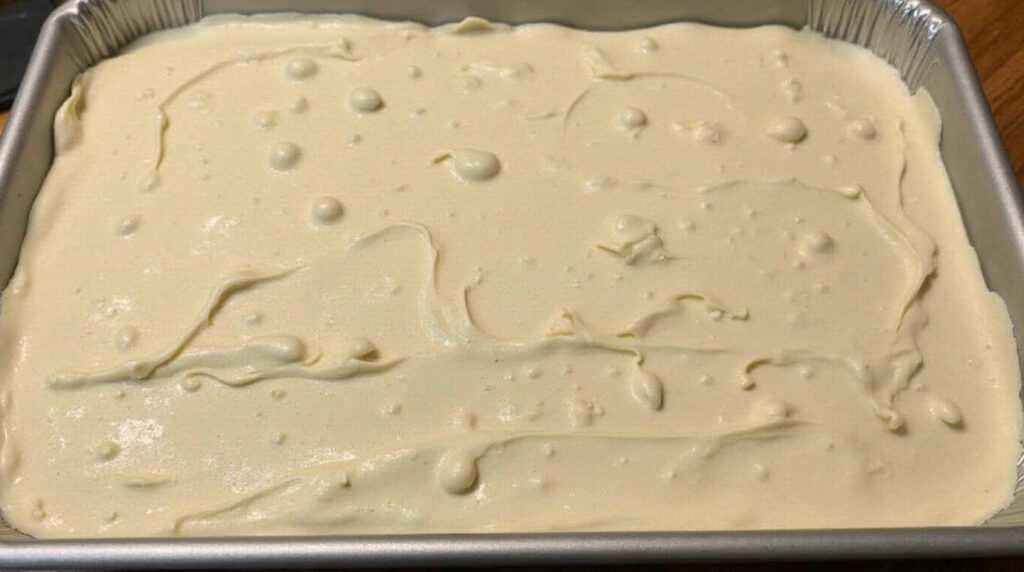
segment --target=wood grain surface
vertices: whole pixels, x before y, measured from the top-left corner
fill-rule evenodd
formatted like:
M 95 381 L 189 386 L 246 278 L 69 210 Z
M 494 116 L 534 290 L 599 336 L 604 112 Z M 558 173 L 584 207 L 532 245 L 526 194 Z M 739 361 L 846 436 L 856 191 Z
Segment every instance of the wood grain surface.
M 973 60 L 1019 182 L 1024 188 L 1024 0 L 932 0 L 955 20 L 964 34 Z
M 964 35 L 1019 182 L 1024 188 L 1024 0 L 933 0 L 957 22 Z M 7 121 L 7 112 L 1 112 L 0 117 L 0 132 Z

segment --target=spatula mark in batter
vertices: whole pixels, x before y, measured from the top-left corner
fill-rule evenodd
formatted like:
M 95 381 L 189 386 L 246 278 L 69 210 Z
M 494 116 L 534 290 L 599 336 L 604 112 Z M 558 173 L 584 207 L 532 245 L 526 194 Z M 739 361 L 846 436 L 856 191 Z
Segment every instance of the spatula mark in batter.
M 745 117 L 742 111 L 738 109 L 734 98 L 724 90 L 703 79 L 685 74 L 672 72 L 646 71 L 633 72 L 619 70 L 610 63 L 603 51 L 596 47 L 591 46 L 584 48 L 582 58 L 592 77 L 599 80 L 606 80 L 623 82 L 646 78 L 660 78 L 686 82 L 709 91 L 719 98 L 727 109 L 735 111 L 741 118 Z M 571 117 L 583 102 L 592 95 L 595 85 L 591 85 L 583 90 L 572 99 L 565 109 L 562 121 L 562 129 L 563 133 L 567 130 Z
M 250 358 L 244 350 L 230 349 L 226 354 L 207 354 L 214 359 L 208 360 L 218 365 L 213 367 L 182 368 L 186 376 L 208 378 L 228 386 L 240 387 L 271 379 L 301 379 L 317 381 L 338 381 L 386 371 L 402 362 L 402 358 L 379 361 L 377 348 L 366 339 L 349 339 L 328 350 L 330 354 L 322 352 L 302 361 L 305 352 L 278 355 L 279 361 L 268 366 L 259 359 Z M 198 354 L 195 361 L 202 365 L 204 354 Z M 271 345 L 277 345 L 274 341 L 264 338 L 249 343 L 271 341 Z M 227 358 L 227 363 L 218 363 L 220 356 Z M 270 352 L 276 351 L 271 347 Z
M 213 317 L 231 296 L 255 286 L 288 276 L 298 269 L 290 269 L 285 271 L 269 272 L 259 272 L 252 270 L 242 271 L 230 276 L 214 289 L 198 316 L 180 337 L 165 350 L 155 356 L 146 359 L 127 361 L 109 370 L 92 373 L 82 373 L 54 374 L 47 381 L 50 386 L 56 388 L 73 388 L 122 381 L 140 381 L 151 377 L 157 369 L 168 364 L 177 358 L 194 339 L 211 325 Z
M 324 506 L 322 474 L 334 475 L 344 471 L 346 488 L 356 495 L 360 487 L 367 486 L 372 474 L 384 471 L 423 466 L 418 462 L 409 464 L 410 459 L 433 458 L 427 469 L 433 472 L 437 487 L 446 494 L 462 495 L 472 491 L 487 479 L 480 469 L 480 460 L 492 452 L 518 442 L 563 440 L 581 442 L 621 441 L 639 443 L 690 442 L 703 452 L 702 460 L 707 461 L 733 445 L 768 441 L 793 435 L 809 425 L 805 422 L 789 417 L 760 418 L 716 431 L 668 433 L 652 435 L 605 431 L 495 431 L 480 429 L 458 434 L 431 435 L 405 441 L 400 448 L 387 448 L 368 452 L 357 459 L 325 462 L 306 468 L 276 484 L 224 505 L 182 516 L 171 522 L 170 531 L 175 535 L 194 533 L 191 529 L 205 527 L 212 529 L 241 520 L 251 521 L 254 515 L 277 515 L 273 520 L 287 520 L 307 515 L 315 506 Z M 289 510 L 260 508 L 263 502 L 287 506 Z
M 783 350 L 771 356 L 760 357 L 750 360 L 741 368 L 739 376 L 742 389 L 753 389 L 757 383 L 752 374 L 760 367 L 768 365 L 789 368 L 805 366 L 815 363 L 825 363 L 835 365 L 847 371 L 857 383 L 857 388 L 865 393 L 873 413 L 886 422 L 889 429 L 894 432 L 900 431 L 904 425 L 904 415 L 894 406 L 895 395 L 905 387 L 914 373 L 919 369 L 922 363 L 920 355 L 914 347 L 908 347 L 882 356 L 869 362 L 847 356 L 833 355 L 807 350 Z
M 423 225 L 415 222 L 403 221 L 355 238 L 349 245 L 350 250 L 365 248 L 391 234 L 404 231 L 414 233 L 423 240 L 428 256 L 426 287 L 421 290 L 419 302 L 419 310 L 421 325 L 425 334 L 432 340 L 450 348 L 466 344 L 478 337 L 472 317 L 468 315 L 468 308 L 465 304 L 465 292 L 463 292 L 462 304 L 454 306 L 445 302 L 438 292 L 437 277 L 440 260 L 440 254 L 430 230 Z
M 167 107 L 188 89 L 223 70 L 233 66 L 246 65 L 256 62 L 261 62 L 295 54 L 336 59 L 349 62 L 358 62 L 359 58 L 353 58 L 344 45 L 331 44 L 327 45 L 307 45 L 297 46 L 254 54 L 242 53 L 233 58 L 217 62 L 182 82 L 156 105 L 156 117 L 155 148 L 150 168 L 143 178 L 142 189 L 146 191 L 153 190 L 159 183 L 159 172 L 165 158 L 164 138 L 170 124 Z
M 693 301 L 703 303 L 708 314 L 719 319 L 724 318 L 737 321 L 745 321 L 750 317 L 748 308 L 738 309 L 732 309 L 716 301 L 710 295 L 693 293 L 683 293 L 674 296 L 663 302 L 658 309 L 636 318 L 628 327 L 616 334 L 618 337 L 643 338 L 655 324 L 663 318 L 678 316 L 685 312 L 684 302 Z
M 613 241 L 612 245 L 596 244 L 597 248 L 621 259 L 624 264 L 628 266 L 639 264 L 649 264 L 669 262 L 678 258 L 667 253 L 657 225 L 653 222 L 634 215 L 622 215 L 611 221 L 610 230 Z

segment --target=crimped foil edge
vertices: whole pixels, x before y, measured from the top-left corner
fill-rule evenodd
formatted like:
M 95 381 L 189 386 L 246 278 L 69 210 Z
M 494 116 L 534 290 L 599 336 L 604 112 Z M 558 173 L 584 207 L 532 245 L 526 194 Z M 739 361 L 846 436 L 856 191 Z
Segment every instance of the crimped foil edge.
M 945 20 L 934 13 L 930 6 L 918 0 L 808 0 L 807 27 L 828 37 L 845 41 L 864 47 L 886 60 L 897 69 L 912 92 L 921 86 L 929 70 L 936 63 L 931 51 L 934 40 L 945 24 Z
M 130 42 L 150 32 L 182 26 L 198 21 L 203 16 L 203 0 L 78 0 L 63 17 L 63 22 L 75 31 L 70 36 L 76 45 L 74 49 L 67 51 L 78 67 L 83 70 L 114 54 Z
M 929 5 L 918 0 L 807 0 L 807 27 L 830 37 L 865 47 L 897 68 L 912 92 L 921 85 L 928 70 L 935 62 L 930 52 L 933 40 L 944 25 L 944 20 L 933 13 Z M 205 14 L 202 0 L 78 0 L 71 7 L 64 21 L 77 32 L 72 35 L 77 46 L 69 53 L 82 70 L 112 55 L 124 46 L 141 36 L 154 31 L 183 26 L 198 21 Z

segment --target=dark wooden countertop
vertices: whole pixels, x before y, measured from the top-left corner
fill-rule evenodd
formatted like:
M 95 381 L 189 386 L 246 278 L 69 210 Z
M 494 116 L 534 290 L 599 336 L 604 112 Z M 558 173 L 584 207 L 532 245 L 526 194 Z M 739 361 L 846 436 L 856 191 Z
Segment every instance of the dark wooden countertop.
M 1017 0 L 932 0 L 955 20 L 964 34 L 975 66 L 982 81 L 985 92 L 1019 182 L 1024 186 L 1024 2 Z

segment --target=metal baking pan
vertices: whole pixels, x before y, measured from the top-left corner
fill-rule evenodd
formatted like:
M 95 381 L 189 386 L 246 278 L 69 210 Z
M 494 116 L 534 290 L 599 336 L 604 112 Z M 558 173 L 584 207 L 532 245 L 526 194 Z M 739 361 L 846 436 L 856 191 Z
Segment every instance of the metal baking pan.
M 943 117 L 942 153 L 968 230 L 990 288 L 1002 296 L 1019 333 L 1024 325 L 1024 204 L 960 33 L 953 22 L 927 0 L 733 0 L 727 3 L 701 0 L 435 0 L 429 3 L 404 0 L 77 0 L 60 7 L 45 24 L 0 145 L 0 283 L 6 284 L 16 263 L 30 208 L 53 158 L 52 124 L 56 110 L 69 93 L 74 76 L 147 32 L 185 25 L 211 14 L 285 11 L 358 13 L 379 18 L 410 20 L 436 25 L 472 15 L 513 23 L 549 21 L 591 29 L 625 29 L 687 20 L 734 27 L 774 24 L 811 28 L 831 37 L 863 45 L 898 68 L 911 89 L 927 88 Z M 983 526 L 963 528 L 778 531 L 536 534 L 202 539 L 158 539 L 71 541 L 33 540 L 0 522 L 0 566 L 21 568 L 120 567 L 149 568 L 430 565 L 536 564 L 560 562 L 599 563 L 729 560 L 987 556 L 1024 555 L 1024 487 L 1019 483 L 1016 502 Z M 1024 358 L 1024 336 L 1018 335 L 1018 353 Z

